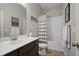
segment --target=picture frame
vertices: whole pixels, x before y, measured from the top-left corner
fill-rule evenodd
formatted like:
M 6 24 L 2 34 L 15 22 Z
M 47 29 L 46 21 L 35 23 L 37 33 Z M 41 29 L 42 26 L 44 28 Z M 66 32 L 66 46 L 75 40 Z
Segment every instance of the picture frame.
M 31 16 L 31 20 L 37 22 L 37 18 L 36 18 L 33 16 Z
M 69 22 L 70 20 L 70 4 L 69 2 L 65 9 L 65 23 Z
M 14 26 L 19 26 L 19 18 L 13 17 L 11 17 L 11 25 Z

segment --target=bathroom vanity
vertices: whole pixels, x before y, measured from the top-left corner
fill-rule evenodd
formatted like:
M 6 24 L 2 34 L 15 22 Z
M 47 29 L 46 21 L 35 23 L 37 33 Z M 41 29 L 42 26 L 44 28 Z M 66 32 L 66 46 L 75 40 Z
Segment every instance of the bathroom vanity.
M 0 56 L 37 56 L 38 54 L 38 37 L 34 37 L 30 36 L 32 35 L 32 31 L 29 31 L 28 34 L 26 30 L 27 26 L 26 24 L 27 22 L 26 18 L 27 14 L 27 8 L 25 8 L 22 4 L 14 3 L 9 4 L 3 3 L 4 4 L 0 4 L 0 8 L 1 6 L 0 11 L 1 9 L 0 14 Z M 33 33 L 33 36 L 37 34 Z M 28 29 L 31 30 L 33 29 Z
M 6 46 L 2 47 L 2 51 L 0 51 L 0 55 L 9 56 L 38 56 L 38 38 L 26 38 L 28 39 L 24 39 L 21 41 L 17 41 L 18 43 L 13 42 L 15 43 L 11 42 L 13 43 L 9 42 L 9 44 L 6 43 Z M 19 44 L 19 42 L 20 42 L 20 43 Z M 4 51 L 3 52 L 3 50 L 4 50 Z

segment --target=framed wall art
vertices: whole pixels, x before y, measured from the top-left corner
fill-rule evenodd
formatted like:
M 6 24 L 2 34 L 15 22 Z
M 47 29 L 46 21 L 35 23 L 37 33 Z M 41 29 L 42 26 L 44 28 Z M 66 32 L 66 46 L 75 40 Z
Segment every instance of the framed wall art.
M 14 26 L 19 26 L 19 18 L 13 17 L 11 17 L 11 25 Z

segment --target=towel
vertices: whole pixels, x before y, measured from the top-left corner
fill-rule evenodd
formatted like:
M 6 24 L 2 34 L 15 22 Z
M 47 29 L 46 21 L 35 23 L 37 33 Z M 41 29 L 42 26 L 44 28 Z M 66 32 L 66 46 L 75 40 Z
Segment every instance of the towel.
M 67 46 L 70 50 L 71 44 L 71 27 L 72 26 L 68 25 L 67 30 L 68 31 L 67 34 L 68 35 L 67 39 L 68 43 L 67 42 Z
M 63 47 L 66 47 L 67 37 L 67 26 L 69 25 L 65 25 L 63 29 Z
M 70 48 L 71 44 L 70 46 L 71 42 L 70 44 L 71 41 L 70 35 L 71 36 L 70 30 L 71 32 L 70 25 L 65 25 L 63 29 L 63 39 L 64 43 L 63 41 L 63 47 L 65 47 Z

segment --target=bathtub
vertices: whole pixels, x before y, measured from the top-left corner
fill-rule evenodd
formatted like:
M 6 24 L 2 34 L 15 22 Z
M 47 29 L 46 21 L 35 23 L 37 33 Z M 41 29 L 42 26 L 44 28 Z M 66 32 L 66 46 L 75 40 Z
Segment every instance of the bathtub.
M 60 51 L 64 52 L 64 50 L 61 40 L 60 42 L 54 41 L 48 41 L 48 49 Z

